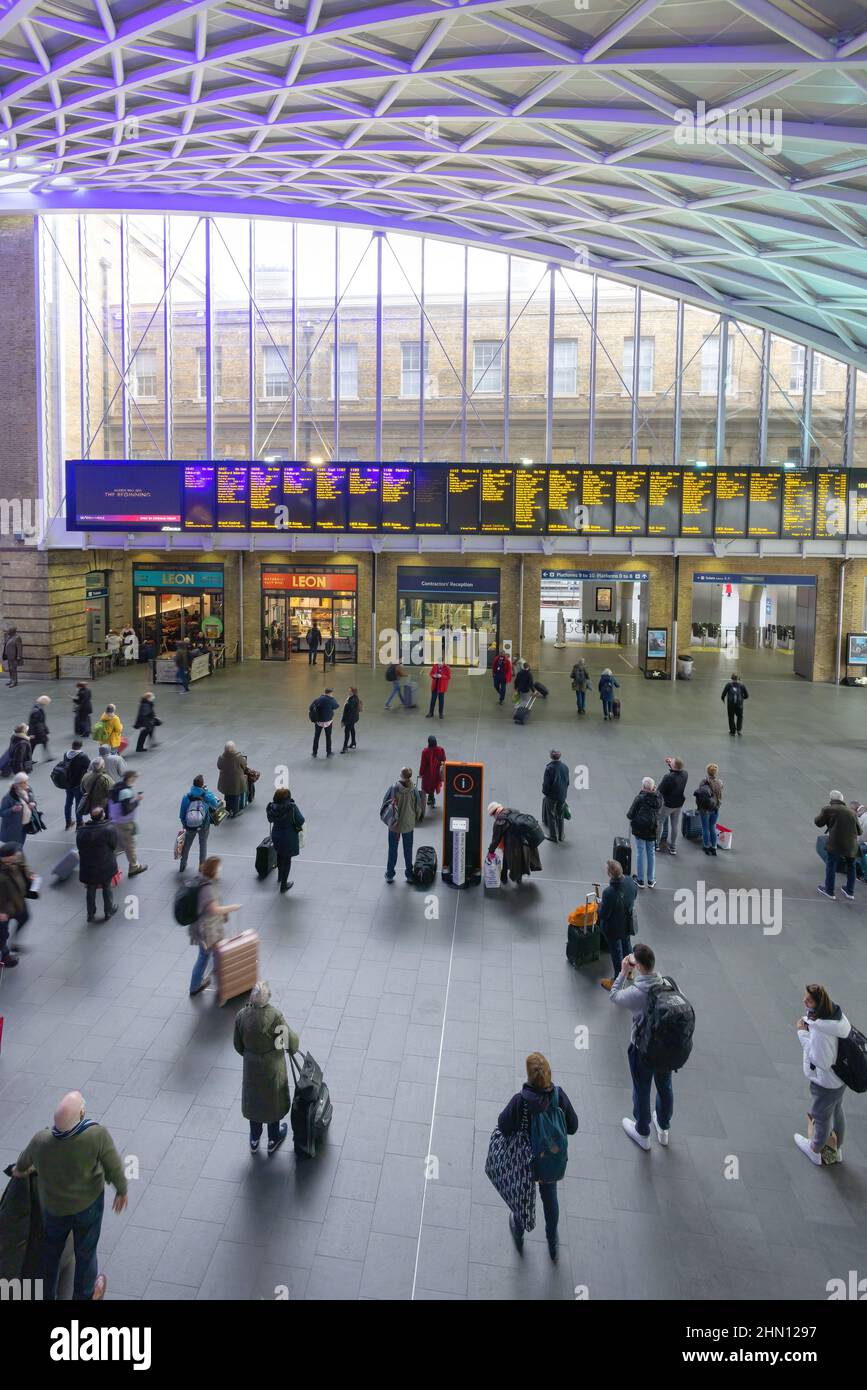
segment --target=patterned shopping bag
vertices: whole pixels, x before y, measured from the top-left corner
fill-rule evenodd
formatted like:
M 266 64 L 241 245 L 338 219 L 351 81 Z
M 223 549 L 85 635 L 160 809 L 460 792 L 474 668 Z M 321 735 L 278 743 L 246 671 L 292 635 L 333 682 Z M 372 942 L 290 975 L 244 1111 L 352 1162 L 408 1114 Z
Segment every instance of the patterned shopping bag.
M 533 1154 L 529 1138 L 527 1110 L 525 1105 L 521 1130 L 511 1136 L 504 1136 L 497 1127 L 491 1135 L 485 1169 L 486 1174 L 508 1207 L 519 1219 L 525 1231 L 532 1231 L 535 1226 L 535 1210 L 536 1186 L 533 1177 Z

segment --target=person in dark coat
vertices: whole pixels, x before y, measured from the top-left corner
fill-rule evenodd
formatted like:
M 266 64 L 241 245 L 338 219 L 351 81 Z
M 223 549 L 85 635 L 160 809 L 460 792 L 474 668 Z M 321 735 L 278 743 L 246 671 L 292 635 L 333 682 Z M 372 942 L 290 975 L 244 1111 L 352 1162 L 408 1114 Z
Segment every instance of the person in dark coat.
M 268 1126 L 268 1155 L 272 1155 L 287 1137 L 288 1125 L 282 1122 L 291 1105 L 285 1051 L 294 1054 L 300 1050 L 300 1037 L 289 1027 L 280 1011 L 270 1002 L 271 990 L 266 981 L 260 981 L 252 989 L 249 1003 L 236 1014 L 233 1043 L 235 1050 L 243 1059 L 242 1114 L 250 1123 L 250 1147 L 253 1154 L 258 1151 L 264 1124 Z
M 74 710 L 74 733 L 82 738 L 90 737 L 91 731 L 92 701 L 92 694 L 85 682 L 78 682 L 73 700 Z
M 720 698 L 726 705 L 730 736 L 741 735 L 745 700 L 749 698 L 749 693 L 746 687 L 739 679 L 737 673 L 732 673 L 730 680 L 724 687 Z
M 104 910 L 104 921 L 108 921 L 118 910 L 113 899 L 112 880 L 118 872 L 116 856 L 118 837 L 116 829 L 105 820 L 105 813 L 102 807 L 96 807 L 92 810 L 90 823 L 83 825 L 77 830 L 76 845 L 79 856 L 79 881 L 86 886 L 87 923 L 96 922 L 96 891 L 101 888 Z
M 266 809 L 267 818 L 271 825 L 271 840 L 277 856 L 278 888 L 281 893 L 288 891 L 294 885 L 289 881 L 292 859 L 300 853 L 300 832 L 305 822 L 305 818 L 291 796 L 289 789 L 281 787 L 275 791 L 273 800 L 269 803 Z
M 334 712 L 340 707 L 333 695 L 333 688 L 327 686 L 322 694 L 314 702 L 316 716 L 312 755 L 315 759 L 318 755 L 318 750 L 323 730 L 325 734 L 326 757 L 333 757 L 332 746 L 332 733 Z
M 514 692 L 519 696 L 522 703 L 526 703 L 534 688 L 534 678 L 529 664 L 525 660 L 518 663 L 518 669 L 514 677 Z
M 13 842 L 23 845 L 37 805 L 26 773 L 15 773 L 8 793 L 0 801 L 0 841 Z
M 427 805 L 431 807 L 435 806 L 435 796 L 442 790 L 443 780 L 443 772 L 446 756 L 445 750 L 439 745 L 436 736 L 432 734 L 428 737 L 427 746 L 422 750 L 419 773 L 421 779 L 422 791 L 427 795 Z
M 605 668 L 602 672 L 598 684 L 598 689 L 603 709 L 603 716 L 605 721 L 612 720 L 614 716 L 613 708 L 615 696 L 614 692 L 620 685 L 610 668 Z
M 351 686 L 342 712 L 341 723 L 344 729 L 344 744 L 341 753 L 345 753 L 348 748 L 356 749 L 356 726 L 362 712 L 363 706 L 356 687 Z
M 136 746 L 136 752 L 146 751 L 146 742 L 149 737 L 153 743 L 155 728 L 160 726 L 162 722 L 155 714 L 155 700 L 152 692 L 145 692 L 140 701 L 135 722 L 133 727 L 140 731 Z
M 506 1137 L 518 1132 L 522 1127 L 526 1115 L 532 1143 L 533 1119 L 547 1112 L 552 1105 L 560 1107 L 568 1136 L 575 1134 L 579 1127 L 577 1114 L 563 1088 L 553 1086 L 550 1064 L 543 1054 L 536 1052 L 526 1057 L 527 1083 L 511 1099 L 498 1117 L 498 1129 Z M 538 1167 L 534 1166 L 534 1180 L 538 1182 L 540 1196 L 544 1212 L 547 1243 L 552 1260 L 557 1260 L 559 1207 L 556 1180 L 546 1180 L 538 1178 Z M 524 1228 L 519 1216 L 512 1213 L 509 1219 L 510 1232 L 519 1251 L 523 1250 Z
M 91 761 L 90 765 L 81 782 L 82 797 L 78 806 L 78 815 L 79 821 L 92 813 L 94 809 L 99 808 L 106 812 L 109 794 L 114 784 L 103 757 L 97 757 Z
M 527 843 L 514 823 L 512 818 L 516 813 L 513 808 L 506 807 L 499 803 L 491 802 L 488 806 L 488 814 L 494 817 L 492 839 L 488 851 L 488 858 L 492 858 L 500 847 L 503 852 L 503 862 L 501 872 L 501 882 L 506 883 L 509 878 L 518 885 L 524 876 L 541 871 L 542 867 L 537 846 Z
M 680 758 L 670 757 L 665 759 L 668 770 L 661 780 L 658 790 L 663 802 L 659 823 L 659 848 L 665 846 L 670 855 L 677 855 L 676 846 L 683 806 L 685 802 L 685 791 L 688 775 Z
M 645 863 L 646 859 L 647 887 L 655 888 L 655 853 L 659 816 L 663 803 L 662 798 L 657 790 L 654 778 L 644 777 L 641 788 L 626 814 L 636 843 L 636 881 L 639 888 L 645 887 Z
M 184 693 L 189 693 L 190 685 L 190 651 L 186 643 L 182 641 L 177 646 L 174 659 L 177 672 L 178 680 Z
M 33 876 L 17 843 L 10 842 L 0 845 L 0 963 L 7 968 L 14 968 L 19 962 L 18 954 L 9 947 L 10 930 L 13 923 L 19 931 L 29 920 L 27 900 Z
M 220 775 L 218 781 L 218 789 L 225 799 L 228 817 L 233 819 L 242 808 L 241 803 L 247 792 L 247 765 L 246 756 L 238 752 L 234 742 L 227 742 L 222 753 L 216 762 Z
M 829 801 L 815 818 L 815 825 L 820 828 L 827 828 L 826 853 L 826 876 L 824 885 L 817 887 L 820 894 L 833 900 L 835 896 L 835 876 L 839 865 L 845 865 L 847 876 L 843 894 L 850 901 L 854 901 L 856 862 L 859 852 L 859 820 L 854 810 L 846 804 L 840 791 L 832 790 L 829 795 Z
M 32 749 L 27 724 L 19 724 L 15 729 L 8 748 L 7 755 L 9 761 L 8 772 L 10 776 L 20 772 L 31 773 L 33 764 L 32 757 Z
M 18 685 L 18 668 L 23 660 L 23 647 L 22 640 L 15 626 L 11 626 L 6 633 L 3 644 L 2 657 L 9 675 L 9 679 L 6 683 L 8 687 L 12 688 Z
M 29 721 L 29 732 L 31 747 L 34 753 L 37 746 L 41 746 L 44 750 L 44 758 L 49 756 L 48 750 L 49 732 L 46 719 L 47 706 L 51 703 L 51 697 L 42 694 L 36 700 L 30 714 Z
M 624 875 L 622 867 L 616 860 L 608 860 L 606 866 L 609 882 L 601 896 L 599 911 L 599 924 L 606 941 L 612 964 L 612 977 L 601 980 L 602 987 L 609 991 L 620 972 L 624 955 L 628 953 L 629 939 L 636 929 L 636 920 L 634 908 L 638 889 L 634 879 Z
M 308 631 L 307 635 L 308 657 L 308 661 L 309 665 L 315 666 L 318 650 L 322 642 L 322 633 L 315 622 Z
M 543 824 L 549 832 L 547 838 L 553 842 L 562 842 L 564 838 L 564 819 L 570 780 L 568 767 L 562 763 L 560 751 L 551 749 L 550 760 L 545 769 L 542 786 L 543 806 Z
M 63 763 L 65 771 L 65 803 L 64 807 L 65 829 L 71 829 L 73 824 L 73 813 L 76 824 L 80 825 L 82 821 L 79 806 L 83 796 L 83 791 L 81 785 L 82 779 L 89 769 L 90 761 L 88 756 L 83 750 L 81 739 L 74 739 L 70 749 L 64 756 Z

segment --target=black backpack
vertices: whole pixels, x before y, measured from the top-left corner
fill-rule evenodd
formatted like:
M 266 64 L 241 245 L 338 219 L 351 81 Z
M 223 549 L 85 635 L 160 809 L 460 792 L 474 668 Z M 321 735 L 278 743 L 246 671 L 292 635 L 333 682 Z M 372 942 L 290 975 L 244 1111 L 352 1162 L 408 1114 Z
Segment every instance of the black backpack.
M 838 1040 L 837 1059 L 830 1070 L 850 1089 L 859 1094 L 867 1093 L 867 1037 L 852 1025 L 849 1036 Z
M 309 705 L 309 718 L 312 723 L 316 724 L 320 718 L 320 708 L 319 699 L 318 697 Z
M 197 920 L 198 911 L 199 884 L 194 881 L 187 881 L 176 891 L 174 902 L 174 918 L 179 925 L 190 926 Z
M 385 679 L 389 682 L 393 682 L 397 679 L 396 670 L 396 665 L 393 663 L 388 665 L 385 672 Z
M 658 813 L 646 799 L 639 799 L 632 818 L 631 827 L 634 835 L 640 839 L 650 839 L 654 838 L 658 821 Z
M 542 844 L 545 838 L 544 830 L 536 818 L 527 813 L 513 812 L 509 818 L 510 825 L 518 834 L 522 842 L 532 847 L 537 847 Z
M 717 808 L 717 801 L 709 784 L 706 780 L 701 782 L 699 786 L 694 793 L 697 809 L 701 812 L 707 813 Z
M 692 1050 L 695 1025 L 695 1014 L 692 1006 L 679 990 L 675 980 L 663 977 L 649 989 L 646 1012 L 635 1030 L 635 1044 L 638 1054 L 657 1071 L 677 1071 L 684 1065 Z
M 435 848 L 431 846 L 421 846 L 416 853 L 413 868 L 413 879 L 418 886 L 427 887 L 433 884 L 436 878 L 438 863 L 437 854 Z
M 66 759 L 64 758 L 55 765 L 49 775 L 54 786 L 60 789 L 67 789 L 67 768 Z

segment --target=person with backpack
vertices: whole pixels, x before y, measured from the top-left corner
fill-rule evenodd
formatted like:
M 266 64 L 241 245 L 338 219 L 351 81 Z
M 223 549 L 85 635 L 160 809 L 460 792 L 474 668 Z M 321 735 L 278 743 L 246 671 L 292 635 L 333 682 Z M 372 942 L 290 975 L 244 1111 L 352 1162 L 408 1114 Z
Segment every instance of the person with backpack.
M 134 726 L 139 732 L 136 748 L 136 752 L 146 752 L 146 744 L 149 737 L 153 744 L 155 728 L 161 726 L 162 721 L 156 716 L 154 693 L 148 691 L 141 697 Z
M 30 713 L 28 731 L 33 755 L 38 745 L 44 749 L 43 760 L 49 756 L 49 730 L 47 725 L 46 716 L 47 707 L 51 702 L 51 697 L 42 694 L 36 700 Z
M 568 1158 L 568 1136 L 576 1133 L 579 1127 L 576 1113 L 564 1089 L 553 1085 L 550 1062 L 539 1052 L 533 1052 L 526 1057 L 527 1081 L 508 1103 L 498 1117 L 497 1128 L 506 1137 L 516 1134 L 526 1125 L 533 1157 L 533 1180 L 537 1183 L 544 1213 L 546 1237 L 550 1256 L 553 1261 L 557 1260 L 559 1241 L 558 1232 L 559 1210 L 557 1184 L 565 1175 Z M 509 1229 L 519 1253 L 523 1251 L 524 1229 L 520 1216 L 513 1212 L 509 1218 Z
M 737 673 L 732 673 L 730 680 L 724 687 L 720 698 L 726 705 L 730 736 L 741 736 L 745 700 L 749 698 L 749 693 L 745 685 L 741 682 Z
M 513 674 L 512 662 L 508 654 L 503 651 L 495 651 L 492 663 L 492 677 L 495 690 L 498 694 L 500 706 L 504 703 L 508 685 L 512 682 Z
M 793 1137 L 797 1146 L 817 1167 L 823 1164 L 823 1151 L 829 1143 L 832 1134 L 836 1135 L 836 1151 L 832 1144 L 825 1156 L 826 1161 L 841 1162 L 846 1126 L 843 1104 L 846 1085 L 839 1075 L 840 1053 L 853 1030 L 851 1024 L 839 1006 L 832 1001 L 826 989 L 818 984 L 807 984 L 803 998 L 805 1013 L 797 1022 L 797 1035 L 803 1051 L 803 1072 L 809 1083 L 812 1132 L 810 1137 L 797 1133 Z M 864 1068 L 864 1052 L 854 1043 L 856 1051 L 860 1055 L 862 1072 Z
M 87 771 L 83 776 L 81 781 L 82 797 L 78 806 L 78 814 L 81 823 L 86 816 L 92 816 L 96 809 L 106 810 L 109 794 L 114 783 L 112 778 L 106 769 L 105 761 L 101 756 L 92 760 Z
M 107 743 L 112 751 L 119 750 L 123 737 L 123 726 L 117 714 L 115 704 L 107 704 L 99 719 L 93 727 L 92 736 L 100 744 Z
M 268 1128 L 268 1155 L 275 1153 L 287 1136 L 289 1126 L 282 1119 L 290 1110 L 291 1100 L 285 1052 L 293 1054 L 300 1050 L 300 1037 L 287 1024 L 282 1014 L 271 1002 L 271 989 L 267 982 L 259 981 L 253 987 L 248 1004 L 240 1009 L 235 1018 L 233 1043 L 235 1050 L 243 1059 L 243 1079 L 241 1103 L 242 1115 L 249 1123 L 249 1140 L 251 1152 L 255 1154 L 259 1150 L 263 1126 Z
M 221 860 L 213 855 L 203 862 L 196 877 L 180 889 L 175 898 L 175 920 L 188 927 L 190 942 L 198 947 L 198 954 L 192 972 L 189 989 L 190 998 L 208 988 L 211 976 L 206 971 L 211 960 L 214 946 L 223 939 L 225 918 L 240 908 L 240 904 L 220 904 L 216 886 L 220 876 Z
M 609 997 L 614 1004 L 630 1011 L 632 1020 L 628 1057 L 633 1089 L 633 1118 L 624 1117 L 621 1124 L 629 1137 L 643 1150 L 650 1150 L 651 1088 L 656 1087 L 656 1102 L 653 1120 L 659 1143 L 668 1147 L 673 1108 L 672 1066 L 665 1057 L 665 1065 L 658 1064 L 657 1053 L 662 1051 L 660 1033 L 672 1048 L 670 1055 L 679 1063 L 684 1050 L 689 1056 L 692 1034 L 685 1038 L 689 1019 L 672 1011 L 672 1029 L 659 1028 L 660 1011 L 656 1006 L 662 990 L 670 998 L 670 991 L 665 991 L 666 983 L 657 972 L 654 951 L 644 943 L 636 943 L 631 954 L 624 958 L 620 971 L 612 985 Z M 674 1036 L 668 1039 L 669 1030 Z
M 334 712 L 339 708 L 339 703 L 334 697 L 332 687 L 326 687 L 323 693 L 312 702 L 309 708 L 309 718 L 315 725 L 315 729 L 312 753 L 313 758 L 317 758 L 320 741 L 323 731 L 325 735 L 326 757 L 330 758 L 333 754 L 332 747 L 332 733 Z
M 284 893 L 292 888 L 293 884 L 289 879 L 293 859 L 300 853 L 302 828 L 306 820 L 288 788 L 278 788 L 266 809 L 266 815 L 271 827 L 271 841 L 277 857 L 278 892 Z
M 422 751 L 419 772 L 423 791 L 427 798 L 427 804 L 430 808 L 435 806 L 435 796 L 442 791 L 446 752 L 438 743 L 436 736 L 432 734 L 428 738 L 427 745 Z
M 308 664 L 312 666 L 316 665 L 317 654 L 319 648 L 322 643 L 322 634 L 315 621 L 308 631 L 306 640 L 308 649 Z
M 598 684 L 598 689 L 603 709 L 603 716 L 606 721 L 613 719 L 614 690 L 620 687 L 610 668 L 605 668 L 602 672 Z
M 329 663 L 336 668 L 336 641 L 333 632 L 329 632 L 324 639 L 322 650 L 323 650 L 323 672 L 325 672 Z
M 207 845 L 211 821 L 211 811 L 220 808 L 220 799 L 206 786 L 204 775 L 198 774 L 194 779 L 188 792 L 181 799 L 179 815 L 184 838 L 179 865 L 179 872 L 185 872 L 187 865 L 188 857 L 194 843 L 198 840 L 198 862 L 200 867 L 207 857 Z
M 130 878 L 146 871 L 148 866 L 139 862 L 135 842 L 137 830 L 135 817 L 143 795 L 135 792 L 134 786 L 139 774 L 132 770 L 125 773 L 121 781 L 112 787 L 108 797 L 107 808 L 109 821 L 118 833 L 119 844 L 128 861 L 128 874 Z
M 401 705 L 406 706 L 406 701 L 403 690 L 403 685 L 407 678 L 407 674 L 402 665 L 398 662 L 386 666 L 385 677 L 386 681 L 390 683 L 392 688 L 384 707 L 387 711 L 391 704 L 396 694 Z
M 717 857 L 717 835 L 716 826 L 725 784 L 718 778 L 719 768 L 716 763 L 709 763 L 706 768 L 705 776 L 699 784 L 694 793 L 697 808 L 701 821 L 704 854 L 713 857 Z
M 27 905 L 27 896 L 34 896 L 31 890 L 33 875 L 22 852 L 21 846 L 14 842 L 0 844 L 0 965 L 14 969 L 19 963 L 18 953 L 9 946 L 10 927 L 14 923 L 17 931 L 29 921 L 29 911 Z
M 583 716 L 586 712 L 586 693 L 589 687 L 591 679 L 583 658 L 579 658 L 573 666 L 570 676 L 571 687 L 576 695 L 577 713 Z
M 567 800 L 570 781 L 569 768 L 562 762 L 560 750 L 551 749 L 550 760 L 546 766 L 543 776 L 542 789 L 542 822 L 548 833 L 546 838 L 551 842 L 560 843 L 564 842 L 564 822 L 567 812 Z
M 433 718 L 435 707 L 438 703 L 439 716 L 441 720 L 444 716 L 444 703 L 451 676 L 451 668 L 446 662 L 438 662 L 431 666 L 430 676 L 431 694 L 429 709 L 426 717 Z
M 665 847 L 670 855 L 677 855 L 676 846 L 683 807 L 685 803 L 685 789 L 688 778 L 688 774 L 681 759 L 677 757 L 669 757 L 665 760 L 668 770 L 659 783 L 658 790 L 663 802 L 660 818 L 659 848 Z
M 92 693 L 85 682 L 77 682 L 76 691 L 73 697 L 74 715 L 74 733 L 81 738 L 89 738 L 91 735 Z
M 601 986 L 609 992 L 621 970 L 631 935 L 636 931 L 635 906 L 638 888 L 636 881 L 630 876 L 624 875 L 622 866 L 617 860 L 608 859 L 606 867 L 610 882 L 602 893 L 599 908 L 599 925 L 606 942 L 612 965 L 612 976 L 601 981 Z
M 79 808 L 84 793 L 81 784 L 90 764 L 90 760 L 84 751 L 81 739 L 74 739 L 70 748 L 50 774 L 53 784 L 65 792 L 64 816 L 66 831 L 73 827 L 73 812 L 76 825 L 81 825 L 82 819 Z
M 247 793 L 247 765 L 246 756 L 237 751 L 235 743 L 230 741 L 225 744 L 223 752 L 216 761 L 220 775 L 218 781 L 218 789 L 225 799 L 228 818 L 235 818 L 242 808 L 241 802 Z
M 408 883 L 414 883 L 413 866 L 413 843 L 415 827 L 424 819 L 424 799 L 413 783 L 413 774 L 411 768 L 405 767 L 401 771 L 399 780 L 387 789 L 381 803 L 380 818 L 388 829 L 388 849 L 385 879 L 389 884 L 394 881 L 399 847 L 402 843 L 405 868 L 405 878 Z
M 646 881 L 649 888 L 655 888 L 655 855 L 659 816 L 663 806 L 663 799 L 656 787 L 654 779 L 646 776 L 642 781 L 641 788 L 626 814 L 636 843 L 636 873 L 634 877 L 639 888 L 645 888 L 645 863 L 647 877 Z
M 487 853 L 488 861 L 494 860 L 498 851 L 502 849 L 502 863 L 500 880 L 503 885 L 510 879 L 519 886 L 523 877 L 542 870 L 538 849 L 546 837 L 543 828 L 533 816 L 493 801 L 487 806 L 488 814 L 494 818 L 492 837 Z
M 818 894 L 835 901 L 835 878 L 838 866 L 845 867 L 847 876 L 843 894 L 847 900 L 854 901 L 856 864 L 859 853 L 859 820 L 854 810 L 846 804 L 840 791 L 832 790 L 829 795 L 829 801 L 815 818 L 814 824 L 820 828 L 827 828 L 825 851 L 826 875 L 824 884 L 817 887 Z
M 20 772 L 30 773 L 33 767 L 32 750 L 27 723 L 22 723 L 15 727 L 9 746 L 3 760 L 3 771 L 4 775 L 12 776 Z
M 108 922 L 118 909 L 114 902 L 112 889 L 113 881 L 119 873 L 116 855 L 118 844 L 118 831 L 106 821 L 104 809 L 99 806 L 92 809 L 90 822 L 79 827 L 76 834 L 76 848 L 79 855 L 79 881 L 86 887 L 87 923 L 96 922 L 96 889 L 102 890 L 104 921 Z
M 10 626 L 4 637 L 2 652 L 2 658 L 9 676 L 6 684 L 9 689 L 18 686 L 18 669 L 23 661 L 23 647 L 22 640 L 15 626 Z
M 345 754 L 348 748 L 356 749 L 356 725 L 364 708 L 356 687 L 350 685 L 348 696 L 343 708 L 341 719 L 341 724 L 344 730 L 344 743 L 340 754 Z

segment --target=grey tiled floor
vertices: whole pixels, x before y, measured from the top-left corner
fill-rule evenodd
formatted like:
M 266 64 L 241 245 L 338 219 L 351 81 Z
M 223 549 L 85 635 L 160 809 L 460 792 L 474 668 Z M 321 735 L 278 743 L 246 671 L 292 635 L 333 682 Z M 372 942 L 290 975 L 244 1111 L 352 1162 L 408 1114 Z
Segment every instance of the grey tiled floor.
M 83 1088 L 90 1110 L 141 1165 L 126 1215 L 106 1215 L 100 1251 L 111 1298 L 258 1299 L 285 1285 L 291 1298 L 571 1299 L 580 1284 L 595 1298 L 825 1298 L 825 1280 L 862 1264 L 867 1241 L 867 1121 L 864 1101 L 850 1095 L 845 1165 L 816 1172 L 791 1143 L 808 1101 L 794 1027 L 804 983 L 818 978 L 864 1026 L 867 994 L 864 887 L 853 907 L 820 901 L 812 819 L 833 784 L 866 797 L 863 692 L 798 683 L 777 656 L 746 655 L 739 661 L 751 689 L 744 739 L 729 740 L 719 699 L 718 658 L 706 658 L 692 684 L 651 685 L 614 657 L 623 686 L 623 721 L 603 725 L 596 698 L 580 723 L 562 674 L 523 731 L 496 705 L 489 680 L 455 675 L 442 725 L 399 709 L 383 713 L 384 680 L 361 668 L 338 668 L 338 693 L 355 679 L 366 701 L 356 754 L 312 762 L 307 705 L 323 680 L 304 665 L 237 668 L 183 695 L 161 686 L 162 746 L 137 760 L 147 800 L 139 837 L 150 871 L 134 881 L 140 916 L 87 928 L 78 882 L 45 891 L 23 938 L 21 963 L 0 988 L 5 1027 L 0 1065 L 0 1162 L 10 1162 L 67 1088 Z M 699 1020 L 694 1054 L 677 1081 L 671 1148 L 639 1153 L 620 1130 L 631 1103 L 625 1055 L 628 1024 L 598 986 L 608 961 L 575 974 L 564 961 L 565 918 L 603 866 L 642 774 L 661 775 L 664 755 L 678 751 L 693 773 L 715 756 L 727 786 L 724 820 L 735 828 L 735 852 L 709 862 L 691 845 L 659 863 L 657 891 L 640 896 L 640 932 L 695 1003 Z M 170 911 L 178 871 L 170 856 L 180 795 L 200 769 L 216 782 L 215 759 L 226 738 L 234 738 L 263 773 L 261 798 L 243 817 L 211 834 L 211 849 L 224 857 L 224 899 L 243 902 L 240 922 L 261 932 L 261 968 L 286 1016 L 324 1067 L 335 1105 L 329 1142 L 316 1161 L 298 1167 L 289 1144 L 273 1160 L 249 1154 L 240 1107 L 240 1064 L 231 1043 L 234 1007 L 186 994 L 193 953 Z M 491 894 L 438 887 L 439 919 L 426 920 L 424 894 L 383 880 L 385 833 L 377 815 L 383 788 L 404 762 L 414 763 L 432 726 L 451 756 L 483 759 L 490 794 L 538 813 L 541 772 L 552 744 L 589 769 L 590 790 L 573 793 L 568 845 L 543 847 L 544 872 L 528 885 Z M 483 1173 L 487 1142 L 498 1112 L 519 1083 L 526 1052 L 546 1051 L 580 1118 L 561 1195 L 561 1259 L 554 1268 L 538 1227 L 521 1259 L 509 1239 L 505 1210 Z M 755 927 L 675 927 L 672 892 L 704 875 L 709 883 L 782 888 L 785 928 L 776 938 Z M 285 763 L 307 822 L 307 840 L 286 899 L 253 876 L 253 848 L 264 832 L 264 792 L 274 767 Z M 51 817 L 48 832 L 28 847 L 36 870 L 46 871 L 63 851 L 61 797 L 40 768 L 34 784 Z M 143 681 L 134 671 L 98 683 L 98 700 L 113 696 L 129 722 Z M 64 747 L 71 686 L 51 686 L 56 751 Z M 0 692 L 7 727 L 28 711 L 35 686 Z M 416 840 L 439 843 L 442 813 L 437 809 Z M 589 1025 L 590 1048 L 575 1050 L 575 1026 Z M 723 1176 L 728 1156 L 739 1158 L 740 1177 Z M 436 1176 L 425 1181 L 425 1155 L 436 1158 Z

